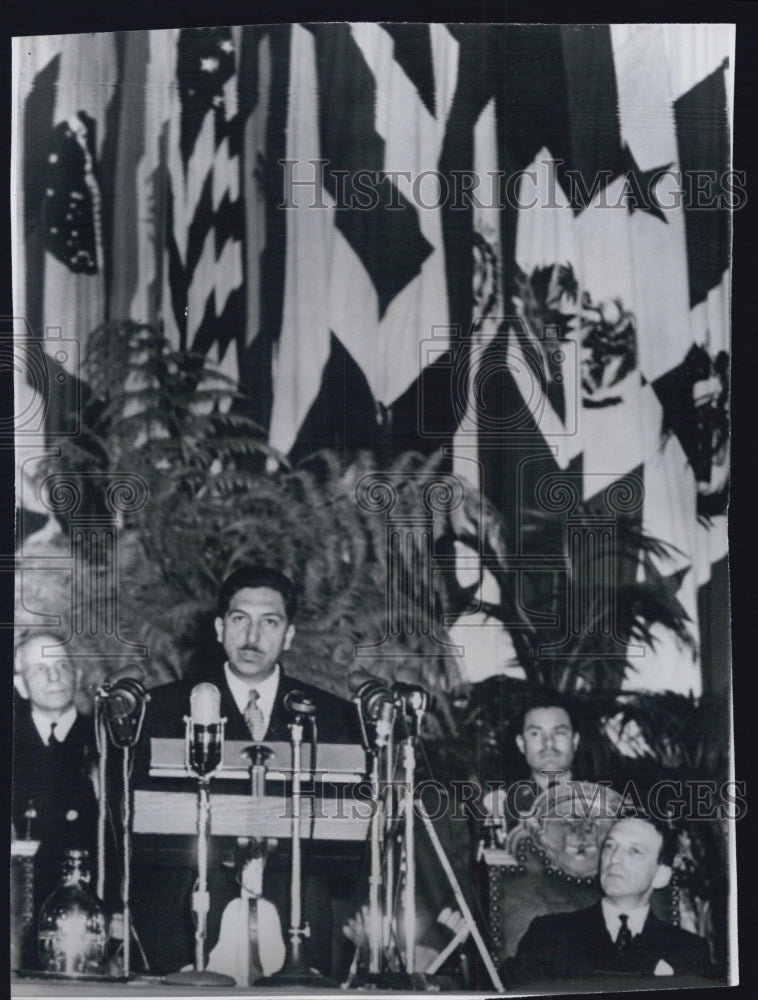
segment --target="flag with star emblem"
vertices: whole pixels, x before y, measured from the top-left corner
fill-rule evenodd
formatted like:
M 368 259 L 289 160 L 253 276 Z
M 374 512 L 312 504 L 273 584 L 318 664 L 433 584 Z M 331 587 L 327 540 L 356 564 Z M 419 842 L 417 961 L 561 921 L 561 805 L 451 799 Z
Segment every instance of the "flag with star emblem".
M 540 507 L 539 487 L 551 477 L 574 483 L 584 504 L 602 507 L 608 492 L 623 485 L 641 501 L 629 514 L 646 533 L 668 544 L 669 555 L 648 557 L 638 566 L 638 578 L 661 587 L 688 617 L 691 643 L 676 642 L 666 628 L 655 629 L 656 646 L 630 656 L 629 686 L 699 691 L 711 651 L 700 646 L 699 613 L 706 604 L 711 554 L 715 565 L 725 554 L 723 511 L 728 453 L 726 402 L 728 395 L 728 213 L 723 200 L 728 188 L 710 194 L 712 211 L 702 211 L 690 195 L 698 177 L 729 178 L 729 56 L 734 44 L 730 26 L 604 26 L 513 28 L 509 37 L 506 143 L 515 168 L 524 171 L 516 190 L 518 205 L 505 208 L 511 219 L 516 313 L 530 318 L 517 276 L 527 276 L 527 292 L 541 300 L 528 331 L 546 346 L 553 328 L 564 364 L 536 369 L 514 354 L 495 395 L 518 401 L 535 415 L 532 441 L 505 470 L 484 458 L 485 476 L 508 520 Z M 574 373 L 578 392 L 566 393 L 566 367 Z M 568 316 L 563 328 L 556 310 L 563 295 Z
M 526 524 L 544 501 L 544 483 L 565 482 L 589 508 L 621 484 L 644 495 L 629 517 L 672 547 L 669 559 L 641 558 L 634 572 L 662 589 L 686 611 L 700 659 L 685 647 L 649 653 L 629 682 L 697 691 L 722 640 L 708 622 L 708 607 L 722 607 L 729 444 L 729 213 L 739 202 L 739 186 L 708 188 L 708 178 L 730 178 L 730 114 L 733 31 L 728 25 L 533 26 L 360 23 L 176 29 L 36 38 L 14 44 L 15 302 L 38 334 L 51 325 L 80 340 L 107 318 L 161 324 L 173 344 L 202 352 L 247 391 L 255 419 L 270 428 L 270 442 L 295 461 L 317 449 L 372 450 L 383 464 L 405 449 L 444 452 L 453 468 L 500 508 L 514 558 L 529 558 Z M 497 605 L 489 579 L 481 599 Z
M 47 164 L 45 198 L 43 205 L 46 245 L 50 253 L 76 273 L 95 274 L 102 266 L 101 208 L 99 190 L 93 168 L 93 140 L 84 115 L 80 112 L 73 121 L 59 124 L 54 129 Z
M 13 137 L 18 182 L 15 188 L 16 223 L 25 238 L 14 254 L 14 304 L 17 315 L 24 315 L 36 337 L 49 328 L 59 329 L 61 337 L 85 341 L 87 333 L 105 319 L 107 307 L 106 245 L 111 232 L 107 225 L 111 204 L 112 162 L 111 158 L 113 134 L 110 123 L 114 105 L 114 83 L 118 77 L 116 40 L 112 34 L 89 34 L 14 40 L 16 114 Z M 68 377 L 77 376 L 74 352 L 64 352 Z

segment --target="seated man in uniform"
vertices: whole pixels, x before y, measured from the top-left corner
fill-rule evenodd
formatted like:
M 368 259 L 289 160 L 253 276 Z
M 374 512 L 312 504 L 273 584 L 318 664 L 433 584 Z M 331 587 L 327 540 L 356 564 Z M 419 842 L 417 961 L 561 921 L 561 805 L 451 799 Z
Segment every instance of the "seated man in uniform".
M 361 743 L 357 717 L 353 705 L 320 689 L 287 676 L 280 661 L 282 652 L 289 649 L 295 632 L 296 595 L 292 582 L 276 569 L 246 565 L 231 574 L 220 587 L 215 632 L 227 659 L 206 667 L 203 672 L 152 690 L 137 754 L 135 783 L 150 788 L 148 771 L 151 737 L 185 739 L 185 716 L 190 714 L 190 694 L 195 683 L 210 682 L 220 690 L 221 716 L 226 718 L 225 739 L 229 741 L 290 741 L 289 724 L 293 718 L 284 705 L 287 693 L 298 690 L 315 704 L 319 740 L 325 743 Z M 138 866 L 133 883 L 133 913 L 153 971 L 173 971 L 193 960 L 191 892 L 195 871 L 193 845 L 184 838 L 190 859 L 150 868 Z M 320 872 L 313 870 L 303 886 L 304 919 L 310 923 L 311 937 L 308 946 L 311 963 L 325 973 L 330 971 L 332 956 L 332 887 L 337 873 L 346 884 L 345 869 L 329 871 L 329 862 L 322 860 Z M 216 944 L 224 906 L 240 894 L 231 872 L 222 870 L 222 859 L 236 847 L 233 839 L 211 837 L 208 876 L 211 899 L 207 925 L 207 944 L 209 952 Z M 284 929 L 288 926 L 290 881 L 289 846 L 281 840 L 264 871 L 263 896 L 277 906 Z M 179 855 L 173 838 L 162 838 L 160 849 Z M 249 795 L 249 785 L 236 783 L 231 791 Z
M 646 818 L 629 817 L 616 820 L 602 846 L 599 879 L 603 898 L 589 908 L 566 913 L 557 913 L 535 918 L 520 943 L 515 957 L 504 962 L 502 975 L 509 987 L 535 982 L 620 974 L 658 976 L 709 975 L 708 945 L 704 939 L 658 919 L 650 910 L 650 899 L 654 890 L 665 887 L 671 878 L 674 847 L 672 831 Z
M 59 883 L 64 852 L 69 848 L 88 849 L 93 873 L 96 857 L 97 803 L 93 780 L 97 758 L 93 720 L 78 711 L 74 702 L 80 676 L 62 644 L 62 638 L 50 633 L 23 634 L 16 648 L 13 747 L 12 820 L 17 836 L 40 841 L 34 867 L 34 914 L 38 915 L 41 904 Z M 24 965 L 34 961 L 36 949 L 32 940 L 25 945 Z

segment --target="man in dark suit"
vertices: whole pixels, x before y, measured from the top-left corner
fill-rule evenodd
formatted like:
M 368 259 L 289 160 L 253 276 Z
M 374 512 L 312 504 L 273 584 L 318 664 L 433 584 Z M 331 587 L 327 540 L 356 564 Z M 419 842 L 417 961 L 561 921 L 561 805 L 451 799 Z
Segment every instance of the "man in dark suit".
M 219 689 L 227 741 L 290 741 L 289 725 L 294 718 L 285 705 L 286 696 L 297 689 L 314 703 L 320 743 L 360 743 L 360 734 L 356 710 L 351 704 L 309 684 L 287 677 L 280 662 L 281 653 L 290 647 L 295 631 L 296 596 L 292 582 L 277 570 L 266 567 L 242 567 L 229 576 L 220 589 L 215 630 L 227 660 L 187 678 L 152 690 L 136 760 L 135 784 L 148 787 L 150 737 L 185 738 L 184 716 L 190 715 L 190 694 L 195 683 L 210 682 Z M 135 921 L 154 971 L 169 971 L 193 961 L 190 892 L 195 869 L 170 867 L 137 873 L 133 893 Z M 325 972 L 331 967 L 332 923 L 328 883 L 334 881 L 322 872 L 305 880 L 304 891 L 304 917 L 311 925 L 310 953 L 312 962 Z M 224 906 L 240 892 L 229 872 L 220 869 L 224 855 L 229 856 L 234 845 L 223 838 L 212 838 L 209 862 L 210 911 L 207 926 L 208 950 L 215 945 Z M 281 841 L 265 868 L 263 895 L 278 907 L 284 928 L 288 926 L 289 880 L 289 845 Z
M 184 716 L 189 714 L 191 690 L 195 684 L 205 681 L 215 684 L 221 693 L 221 715 L 226 718 L 225 739 L 232 741 L 289 741 L 292 715 L 284 706 L 285 695 L 296 689 L 302 692 L 315 704 L 319 740 L 328 743 L 360 742 L 357 714 L 353 705 L 314 686 L 286 676 L 280 662 L 281 653 L 290 648 L 295 632 L 296 595 L 289 579 L 277 571 L 266 567 L 242 567 L 227 578 L 220 589 L 215 627 L 217 638 L 227 656 L 223 666 L 214 664 L 187 678 L 152 690 L 145 721 L 145 733 L 166 738 L 183 738 L 185 734 Z M 251 691 L 256 705 L 250 706 Z
M 23 637 L 16 649 L 13 748 L 12 819 L 17 836 L 41 842 L 34 864 L 34 911 L 37 916 L 41 905 L 59 882 L 64 851 L 70 848 L 89 850 L 92 871 L 96 856 L 97 804 L 92 778 L 96 759 L 95 737 L 92 719 L 79 713 L 74 702 L 79 673 L 65 652 L 60 650 L 62 639 L 53 634 L 37 634 Z M 32 942 L 27 942 L 24 963 L 33 962 L 36 951 Z
M 655 889 L 664 888 L 670 880 L 674 848 L 670 831 L 645 818 L 629 817 L 618 820 L 611 828 L 602 847 L 599 878 L 603 895 L 601 901 L 586 909 L 535 918 L 520 943 L 515 957 L 504 964 L 503 975 L 509 987 L 531 982 L 623 975 L 646 976 L 708 976 L 710 967 L 707 944 L 704 939 L 658 919 L 650 910 L 650 897 Z

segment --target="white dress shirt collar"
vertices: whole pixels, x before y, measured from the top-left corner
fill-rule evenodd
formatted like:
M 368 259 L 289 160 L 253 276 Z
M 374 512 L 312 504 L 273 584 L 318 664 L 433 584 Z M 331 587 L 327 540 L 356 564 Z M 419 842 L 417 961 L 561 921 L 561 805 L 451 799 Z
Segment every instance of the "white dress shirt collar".
M 611 938 L 615 941 L 621 926 L 620 915 L 624 912 L 628 917 L 628 926 L 633 936 L 639 935 L 643 928 L 650 909 L 649 904 L 633 909 L 621 907 L 607 897 L 603 897 L 601 904 L 606 927 Z
M 57 719 L 52 719 L 32 706 L 31 716 L 36 729 L 45 745 L 49 744 L 52 723 L 55 723 L 55 736 L 57 741 L 61 742 L 65 739 L 76 720 L 77 714 L 76 707 L 72 705 Z
M 227 683 L 239 711 L 243 715 L 249 701 L 249 691 L 254 688 L 258 693 L 258 706 L 263 714 L 267 731 L 269 726 L 278 689 L 281 673 L 279 663 L 275 666 L 274 671 L 265 679 L 257 683 L 239 678 L 231 670 L 228 663 L 224 663 L 224 670 Z

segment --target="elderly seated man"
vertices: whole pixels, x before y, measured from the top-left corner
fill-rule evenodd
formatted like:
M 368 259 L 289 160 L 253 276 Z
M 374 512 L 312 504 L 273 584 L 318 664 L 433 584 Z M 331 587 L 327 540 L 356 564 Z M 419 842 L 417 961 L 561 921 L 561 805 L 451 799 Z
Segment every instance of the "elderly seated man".
M 34 914 L 58 883 L 63 855 L 67 848 L 87 849 L 94 864 L 98 808 L 93 780 L 97 756 L 92 718 L 81 714 L 75 705 L 80 672 L 69 656 L 61 635 L 47 632 L 20 634 L 16 647 L 13 749 L 12 819 L 16 835 L 39 841 L 40 847 L 35 861 Z M 25 964 L 35 962 L 33 940 L 26 943 Z
M 671 877 L 674 848 L 672 831 L 646 818 L 629 817 L 616 820 L 602 845 L 599 878 L 603 898 L 589 908 L 567 913 L 557 913 L 535 918 L 520 942 L 516 955 L 504 963 L 503 976 L 509 987 L 533 982 L 613 975 L 698 976 L 709 975 L 710 966 L 707 943 L 704 939 L 658 919 L 650 910 L 650 899 L 654 889 L 666 887 Z

